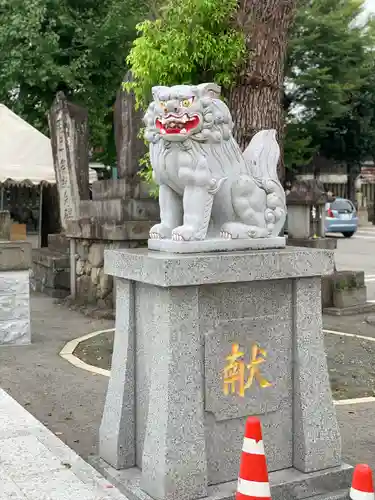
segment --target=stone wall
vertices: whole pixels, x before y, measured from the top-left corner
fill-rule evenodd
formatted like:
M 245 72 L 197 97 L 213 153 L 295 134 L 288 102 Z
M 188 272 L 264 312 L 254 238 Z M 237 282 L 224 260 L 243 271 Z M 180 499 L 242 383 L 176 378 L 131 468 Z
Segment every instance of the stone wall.
M 120 224 L 96 221 L 88 219 L 82 219 L 78 221 L 68 221 L 68 228 L 67 237 L 75 241 L 75 268 L 76 282 L 75 297 L 69 297 L 75 304 L 86 306 L 92 306 L 96 309 L 114 309 L 115 302 L 113 282 L 113 278 L 104 273 L 104 253 L 106 249 L 133 248 L 147 246 L 147 240 L 151 223 L 150 221 L 126 221 Z
M 139 242 L 135 241 L 131 242 L 107 241 L 84 239 L 76 239 L 76 302 L 80 304 L 93 305 L 101 309 L 112 309 L 114 306 L 114 294 L 113 277 L 104 273 L 104 251 L 107 249 L 130 248 L 135 248 L 140 246 Z

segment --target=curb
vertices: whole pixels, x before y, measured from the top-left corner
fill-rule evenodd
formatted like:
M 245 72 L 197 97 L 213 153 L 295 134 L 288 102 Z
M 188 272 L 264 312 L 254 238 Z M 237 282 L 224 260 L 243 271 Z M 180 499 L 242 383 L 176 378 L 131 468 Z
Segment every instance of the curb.
M 114 331 L 116 329 L 112 328 L 111 329 L 101 330 L 93 332 L 68 342 L 59 353 L 60 356 L 67 361 L 78 368 L 88 371 L 94 374 L 110 377 L 110 371 L 85 363 L 73 354 L 78 345 L 82 342 L 98 335 Z

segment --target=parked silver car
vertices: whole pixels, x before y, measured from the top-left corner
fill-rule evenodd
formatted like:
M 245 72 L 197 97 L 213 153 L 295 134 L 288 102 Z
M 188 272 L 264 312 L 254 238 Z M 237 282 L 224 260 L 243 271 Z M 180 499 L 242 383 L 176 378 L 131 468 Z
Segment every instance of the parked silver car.
M 325 233 L 342 233 L 347 238 L 352 237 L 358 229 L 358 218 L 356 209 L 353 203 L 348 199 L 336 197 L 334 201 L 326 204 L 325 209 Z

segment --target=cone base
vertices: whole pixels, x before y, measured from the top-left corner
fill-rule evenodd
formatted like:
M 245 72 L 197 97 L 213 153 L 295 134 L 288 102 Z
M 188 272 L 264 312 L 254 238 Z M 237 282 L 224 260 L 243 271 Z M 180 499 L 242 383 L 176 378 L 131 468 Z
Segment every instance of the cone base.
M 271 497 L 262 497 L 248 496 L 237 492 L 235 498 L 235 500 L 271 500 Z
M 311 497 L 315 497 L 314 500 L 347 500 L 353 473 L 353 467 L 343 463 L 341 466 L 306 474 L 292 468 L 269 473 L 272 500 L 306 500 Z M 102 459 L 98 457 L 90 457 L 88 461 L 95 468 L 125 495 L 133 500 L 155 500 L 141 489 L 141 470 L 137 468 L 118 470 L 112 467 Z M 199 500 L 234 500 L 237 489 L 237 481 L 208 486 L 208 495 Z M 183 500 L 197 500 L 195 499 L 187 499 L 185 495 Z M 157 500 L 171 500 L 167 498 Z

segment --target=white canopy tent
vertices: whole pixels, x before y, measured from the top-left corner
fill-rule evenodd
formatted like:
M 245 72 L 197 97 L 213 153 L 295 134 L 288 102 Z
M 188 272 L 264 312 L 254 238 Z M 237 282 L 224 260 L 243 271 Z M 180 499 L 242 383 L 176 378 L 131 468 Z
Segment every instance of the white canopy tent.
M 36 129 L 4 105 L 0 104 L 0 184 L 10 179 L 15 183 L 23 184 L 28 182 L 36 185 L 43 182 L 52 183 L 56 183 L 53 161 L 52 149 L 50 139 Z M 89 182 L 91 183 L 97 180 L 97 174 L 94 169 L 90 169 L 89 174 Z
M 50 139 L 36 129 L 4 105 L 0 104 L 0 210 L 3 210 L 4 204 L 4 183 L 14 184 L 22 186 L 40 185 L 39 230 L 39 242 L 41 237 L 42 196 L 43 190 L 43 184 L 47 183 L 52 184 L 56 184 L 52 150 Z M 89 168 L 89 180 L 90 184 L 98 179 L 95 169 Z

